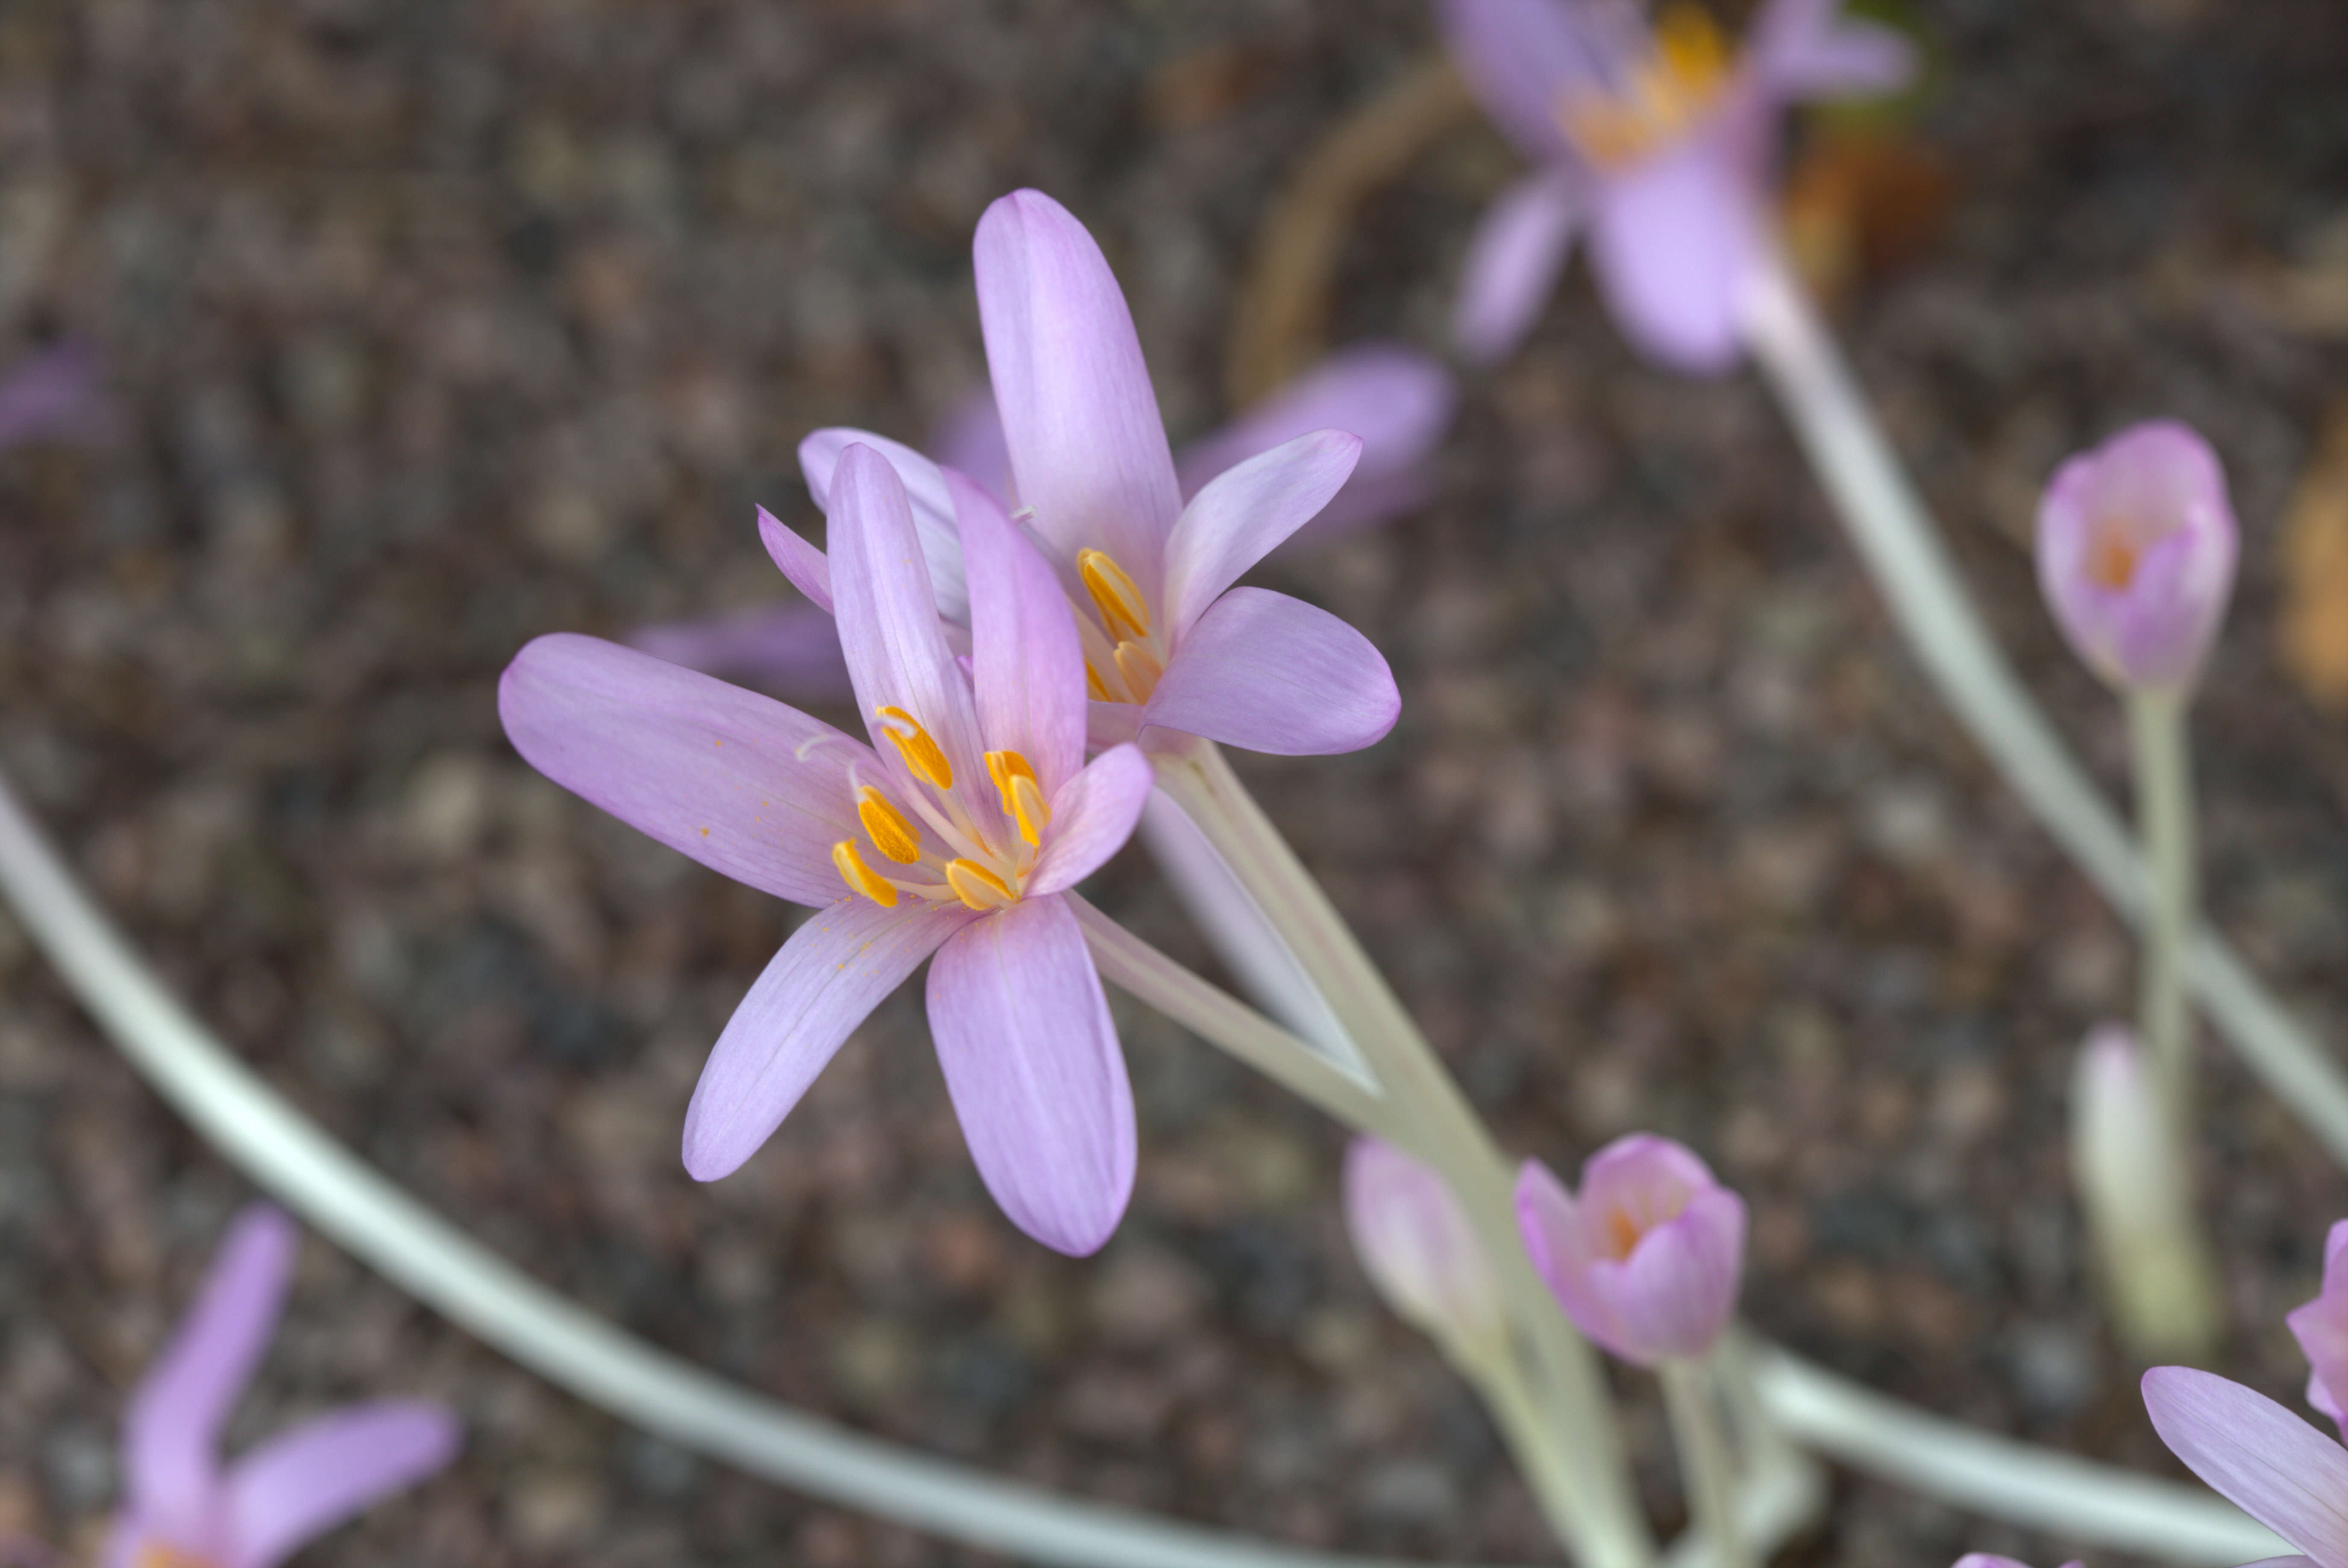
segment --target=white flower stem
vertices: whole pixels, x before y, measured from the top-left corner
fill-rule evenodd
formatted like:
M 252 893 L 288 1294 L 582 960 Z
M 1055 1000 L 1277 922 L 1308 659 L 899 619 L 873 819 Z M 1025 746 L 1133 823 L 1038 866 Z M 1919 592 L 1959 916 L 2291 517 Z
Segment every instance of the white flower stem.
M 2120 819 L 2037 707 L 1992 639 L 1964 590 L 1949 552 L 1802 290 L 1780 259 L 1762 268 L 1744 304 L 1746 336 L 1849 535 L 1923 668 L 2005 779 L 2092 882 L 2127 919 L 2142 923 L 2152 907 L 2149 877 Z M 2214 1021 L 2250 1068 L 2341 1161 L 2348 1164 L 2348 1080 L 2302 1025 L 2263 989 L 2214 933 L 2196 925 L 2187 949 L 2186 977 Z
M 1709 1545 L 1715 1568 L 1751 1568 L 1752 1559 L 1739 1528 L 1735 1467 L 1714 1382 L 1702 1360 L 1673 1358 L 1661 1363 L 1657 1367 L 1694 1528 Z
M 2180 1136 L 2179 1148 L 2190 1148 L 2191 1022 L 2185 977 L 2187 945 L 2197 917 L 2197 872 L 2191 773 L 2183 694 L 2176 689 L 2131 690 L 2126 701 L 2132 743 L 2139 832 L 2150 873 L 2151 906 L 2145 931 L 2139 1024 L 2147 1059 L 2172 1130 Z

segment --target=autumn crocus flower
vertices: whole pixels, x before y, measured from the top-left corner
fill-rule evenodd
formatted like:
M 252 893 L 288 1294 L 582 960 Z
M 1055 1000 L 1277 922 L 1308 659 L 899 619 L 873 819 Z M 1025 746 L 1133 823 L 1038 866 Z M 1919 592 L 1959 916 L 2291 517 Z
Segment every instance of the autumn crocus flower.
M 1540 167 L 1496 200 L 1473 237 L 1454 327 L 1462 352 L 1484 360 L 1501 357 L 1521 340 L 1553 288 L 1576 232 L 1587 227 L 1595 277 L 1619 324 L 1636 347 L 1668 367 L 1698 373 L 1724 370 L 1739 358 L 1738 297 L 1768 243 L 1765 193 L 1782 110 L 1798 99 L 1884 91 L 1905 81 L 1913 66 L 1907 43 L 1887 28 L 1839 17 L 1839 0 L 1766 0 L 1741 51 L 1732 47 L 1703 8 L 1679 0 L 1665 6 L 1653 29 L 1630 0 L 1437 0 L 1437 12 L 1453 52 L 1494 122 Z
M 1727 1324 L 1737 1298 L 1748 1211 L 1741 1198 L 1718 1183 L 1704 1161 L 1682 1145 L 1653 1135 L 1633 1134 L 1606 1146 L 1585 1163 L 1580 1192 L 1570 1191 L 1549 1168 L 1534 1160 L 1522 1168 L 1515 1194 L 1519 1227 L 1530 1258 L 1570 1321 L 1593 1341 L 1627 1361 L 1644 1366 L 1668 1359 L 1691 1360 L 1705 1354 Z
M 2132 427 L 2061 465 L 2044 493 L 2037 520 L 2036 555 L 2041 588 L 2068 641 L 2103 679 L 2121 689 L 2181 687 L 2191 684 L 2202 667 L 2230 595 L 2239 550 L 2239 532 L 2219 462 L 2205 440 L 2183 424 L 2161 419 Z
M 2348 1219 L 2334 1223 L 2327 1237 L 2322 1288 L 2317 1296 L 2287 1315 L 2286 1322 L 2312 1366 L 2306 1394 L 2309 1404 L 2341 1426 L 2348 1436 L 2348 1416 L 2343 1416 L 2343 1395 L 2348 1395 Z
M 2140 1386 L 2147 1412 L 2163 1442 L 2201 1480 L 2272 1531 L 2303 1556 L 2263 1560 L 2253 1568 L 2348 1568 L 2348 1449 L 2261 1394 L 2216 1375 L 2186 1367 L 2159 1367 L 2146 1372 Z
M 217 1450 L 221 1429 L 268 1342 L 281 1311 L 299 1235 L 289 1218 L 273 1208 L 256 1205 L 240 1215 L 188 1316 L 133 1395 L 124 1429 L 123 1467 L 128 1496 L 113 1524 L 103 1560 L 107 1568 L 272 1568 L 310 1541 L 447 1465 L 460 1437 L 455 1418 L 440 1406 L 417 1401 L 384 1401 L 336 1409 L 269 1439 L 223 1469 Z
M 1344 1171 L 1344 1212 L 1355 1248 L 1375 1286 L 1397 1313 L 1449 1346 L 1481 1347 L 1497 1345 L 1505 1334 L 1497 1279 L 1457 1201 L 1433 1169 L 1379 1139 L 1356 1137 L 1347 1150 Z
M 1097 1250 L 1123 1213 L 1135 1171 L 1131 1092 L 1104 995 L 1066 893 L 1128 838 L 1152 787 L 1149 763 L 1132 747 L 1114 747 L 1086 766 L 1084 673 L 1075 624 L 1052 572 L 976 487 L 959 480 L 949 501 L 966 552 L 970 654 L 967 670 L 942 625 L 905 485 L 885 457 L 860 445 L 842 453 L 832 480 L 830 556 L 817 558 L 870 746 L 780 704 L 619 645 L 572 634 L 541 637 L 518 655 L 500 685 L 500 714 L 517 749 L 546 776 L 715 870 L 820 913 L 795 931 L 738 1007 L 715 1047 L 686 1112 L 685 1163 L 698 1180 L 729 1174 L 763 1143 L 853 1027 L 928 956 L 931 1026 L 950 1093 L 981 1176 L 1013 1222 L 1045 1243 L 1074 1254 Z

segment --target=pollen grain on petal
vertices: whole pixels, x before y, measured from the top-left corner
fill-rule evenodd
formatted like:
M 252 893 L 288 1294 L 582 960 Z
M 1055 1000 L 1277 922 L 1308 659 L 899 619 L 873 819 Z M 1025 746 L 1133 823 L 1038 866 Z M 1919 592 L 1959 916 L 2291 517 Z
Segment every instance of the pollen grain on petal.
M 869 898 L 884 908 L 894 908 L 900 896 L 897 888 L 872 872 L 863 860 L 851 840 L 840 840 L 832 846 L 832 856 L 836 868 L 850 889 Z
M 1112 636 L 1147 637 L 1151 620 L 1146 600 L 1132 577 L 1105 552 L 1088 549 L 1078 552 L 1078 573 Z
M 952 789 L 953 778 L 951 762 L 926 729 L 903 708 L 886 705 L 875 710 L 881 722 L 881 732 L 888 737 L 911 770 L 942 791 Z
M 947 882 L 965 906 L 981 913 L 1004 908 L 1019 901 L 1018 896 L 996 873 L 971 860 L 959 858 L 948 862 L 945 871 Z
M 859 791 L 858 815 L 874 846 L 891 860 L 902 864 L 913 864 L 922 859 L 922 835 L 918 826 L 908 820 L 876 787 L 866 785 Z

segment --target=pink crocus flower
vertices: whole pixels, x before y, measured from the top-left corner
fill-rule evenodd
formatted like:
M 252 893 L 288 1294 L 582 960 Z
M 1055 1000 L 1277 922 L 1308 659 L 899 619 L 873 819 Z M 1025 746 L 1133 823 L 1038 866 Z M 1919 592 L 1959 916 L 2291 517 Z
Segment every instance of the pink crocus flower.
M 1548 1166 L 1529 1160 L 1521 1171 L 1515 1195 L 1520 1232 L 1531 1259 L 1570 1320 L 1590 1338 L 1626 1361 L 1643 1365 L 1703 1357 L 1725 1328 L 1736 1303 L 1748 1218 L 1744 1200 L 1718 1183 L 1704 1161 L 1683 1145 L 1653 1135 L 1632 1134 L 1608 1145 L 1584 1163 L 1580 1192 L 1569 1191 Z
M 814 557 L 831 608 L 870 746 L 781 704 L 612 643 L 561 634 L 535 640 L 516 657 L 500 685 L 500 716 L 516 748 L 544 774 L 653 837 L 747 884 L 820 911 L 793 934 L 740 1005 L 713 1049 L 686 1112 L 684 1163 L 701 1181 L 729 1174 L 762 1145 L 851 1030 L 929 956 L 928 1016 L 948 1088 L 980 1174 L 1009 1218 L 1042 1243 L 1075 1255 L 1098 1249 L 1124 1212 L 1135 1172 L 1135 1119 L 1125 1066 L 1097 972 L 1065 893 L 1125 843 L 1152 788 L 1149 762 L 1132 746 L 1114 747 L 1086 766 L 1083 655 L 1059 582 L 997 507 L 957 475 L 948 502 L 967 552 L 968 664 L 942 623 L 907 488 L 888 459 L 860 443 L 841 452 L 831 487 L 831 557 Z
M 1465 1212 L 1439 1176 L 1426 1164 L 1379 1139 L 1355 1137 L 1347 1151 L 1343 1178 L 1344 1216 L 1356 1250 L 1378 1291 L 1399 1315 L 1437 1337 L 1468 1345 L 1493 1345 L 1504 1335 L 1498 1282 Z
M 2151 1368 L 2141 1380 L 2146 1410 L 2162 1440 L 2199 1479 L 2262 1523 L 2303 1555 L 2266 1559 L 2250 1568 L 2348 1568 L 2348 1450 L 2274 1401 L 2238 1383 L 2196 1368 L 2172 1366 Z
M 255 1204 L 239 1215 L 189 1315 L 133 1395 L 124 1429 L 123 1464 L 129 1496 L 113 1524 L 103 1559 L 106 1568 L 273 1568 L 304 1544 L 392 1494 L 442 1469 L 454 1456 L 461 1436 L 454 1417 L 441 1406 L 419 1401 L 385 1401 L 338 1408 L 270 1439 L 223 1469 L 217 1446 L 232 1408 L 265 1349 L 282 1308 L 299 1237 L 294 1223 L 275 1208 Z
M 2180 423 L 2160 419 L 2131 427 L 2061 465 L 2047 486 L 2037 518 L 2036 555 L 2041 589 L 2074 650 L 2105 680 L 2119 688 L 2185 686 L 2197 679 L 2230 596 L 2239 551 L 2239 531 L 2218 458 L 2199 434 Z
M 1839 16 L 1840 0 L 1765 0 L 1741 53 L 1731 48 L 1704 9 L 1681 0 L 1665 7 L 1652 30 L 1633 0 L 1437 0 L 1437 13 L 1454 55 L 1496 124 L 1539 168 L 1497 199 L 1472 238 L 1454 330 L 1463 353 L 1497 360 L 1522 340 L 1554 286 L 1576 232 L 1587 226 L 1595 279 L 1622 328 L 1636 347 L 1667 367 L 1701 374 L 1725 370 L 1739 359 L 1738 295 L 1769 244 L 1765 193 L 1783 109 L 1801 99 L 1884 91 L 1904 83 L 1913 68 L 1912 50 L 1890 29 Z
M 2348 1418 L 2343 1415 L 2343 1394 L 2348 1394 L 2348 1219 L 2334 1223 L 2327 1237 L 2322 1288 L 2317 1296 L 2287 1315 L 2286 1322 L 2312 1366 L 2305 1396 L 2310 1405 L 2342 1427 L 2343 1437 L 2348 1437 Z

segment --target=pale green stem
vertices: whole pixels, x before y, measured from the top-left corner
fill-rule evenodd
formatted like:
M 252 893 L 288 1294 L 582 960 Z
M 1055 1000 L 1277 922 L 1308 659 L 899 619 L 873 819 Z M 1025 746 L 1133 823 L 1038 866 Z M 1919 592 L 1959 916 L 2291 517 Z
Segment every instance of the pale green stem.
M 77 995 L 128 1059 L 225 1160 L 415 1298 L 578 1398 L 700 1454 L 878 1516 L 1034 1562 L 1127 1568 L 1400 1568 L 1404 1565 L 1292 1550 L 1106 1507 L 1068 1501 L 850 1431 L 727 1383 L 640 1341 L 538 1284 L 408 1196 L 274 1093 L 171 996 L 79 888 L 0 779 L 0 891 Z M 1756 1370 L 1763 1404 L 1789 1434 L 1852 1464 L 1968 1509 L 2195 1568 L 2277 1555 L 2282 1543 L 2235 1510 L 2194 1490 L 1973 1431 L 1885 1398 L 1779 1350 L 1757 1346 Z M 1746 1516 L 1753 1540 L 1776 1538 L 1756 1520 L 1798 1518 L 1798 1487 L 1748 1493 Z M 1674 1550 L 1672 1568 L 1701 1568 L 1693 1542 Z
M 1693 1522 L 1699 1535 L 1709 1543 L 1715 1568 L 1752 1568 L 1752 1558 L 1739 1529 L 1735 1467 L 1712 1380 L 1703 1361 L 1673 1358 L 1661 1363 L 1657 1367 Z
M 2120 819 L 2032 700 L 1980 620 L 1935 527 L 1900 468 L 1864 398 L 1781 257 L 1762 265 L 1745 300 L 1745 335 L 1857 549 L 1927 675 L 2023 800 L 2121 913 L 2134 923 L 2148 918 L 2149 877 Z M 2268 994 L 2213 933 L 2195 927 L 2186 973 L 2204 1006 L 2248 1066 L 2340 1161 L 2348 1164 L 2348 1079 L 2303 1027 Z
M 2184 719 L 2185 697 L 2181 690 L 2138 689 L 2129 692 L 2127 706 L 2133 747 L 2139 830 L 2151 876 L 2151 909 L 2146 926 L 2139 1020 L 2147 1058 L 2178 1150 L 2191 1148 L 2191 1023 L 2185 975 L 2187 947 L 2198 913 L 2195 827 L 2189 749 Z
M 1452 1360 L 1482 1398 L 1551 1529 L 1560 1541 L 1575 1541 L 1581 1529 L 1570 1501 L 1578 1494 L 1577 1459 L 1561 1442 L 1562 1434 L 1550 1414 L 1537 1406 L 1526 1379 L 1505 1347 L 1495 1347 L 1496 1354 L 1482 1357 L 1466 1356 L 1452 1346 Z
M 1569 1448 L 1575 1494 L 1564 1510 L 1577 1526 L 1569 1542 L 1584 1568 L 1639 1568 L 1654 1561 L 1653 1540 L 1633 1496 L 1616 1425 L 1590 1348 L 1567 1323 L 1524 1252 L 1514 1214 L 1514 1170 L 1349 928 L 1211 744 L 1196 739 L 1157 758 L 1159 788 L 1173 798 L 1231 868 L 1335 1014 L 1399 1116 L 1410 1119 L 1391 1140 L 1440 1172 L 1468 1216 L 1500 1281 L 1509 1319 L 1531 1352 L 1536 1398 Z

